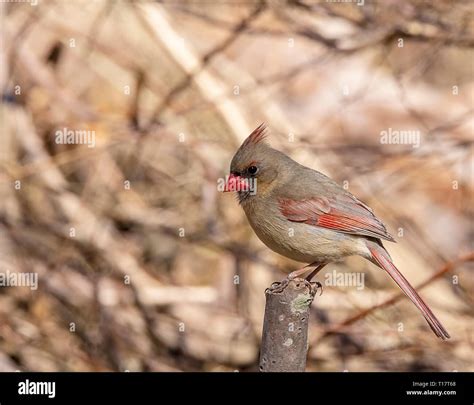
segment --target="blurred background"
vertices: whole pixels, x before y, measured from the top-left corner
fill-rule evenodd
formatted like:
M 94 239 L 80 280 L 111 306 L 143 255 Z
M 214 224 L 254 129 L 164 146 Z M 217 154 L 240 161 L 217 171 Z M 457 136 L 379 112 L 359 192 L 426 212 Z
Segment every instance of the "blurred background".
M 128 1 L 32 0 L 28 2 L 1 1 L 1 32 L 0 273 L 36 273 L 39 281 L 38 288 L 0 286 L 0 371 L 257 371 L 266 287 L 302 265 L 285 259 L 265 247 L 253 233 L 236 199 L 217 192 L 217 180 L 228 173 L 230 160 L 243 139 L 262 121 L 270 128 L 269 143 L 301 163 L 329 175 L 373 208 L 399 243 L 385 243 L 395 262 L 414 286 L 423 285 L 421 293 L 453 337 L 445 343 L 436 338 L 414 306 L 402 295 L 386 274 L 359 257 L 328 266 L 317 278 L 324 283 L 326 273 L 356 272 L 365 274 L 365 289 L 347 285 L 329 286 L 313 302 L 307 370 L 316 371 L 474 371 L 473 184 L 473 3 L 469 1 L 233 1 Z

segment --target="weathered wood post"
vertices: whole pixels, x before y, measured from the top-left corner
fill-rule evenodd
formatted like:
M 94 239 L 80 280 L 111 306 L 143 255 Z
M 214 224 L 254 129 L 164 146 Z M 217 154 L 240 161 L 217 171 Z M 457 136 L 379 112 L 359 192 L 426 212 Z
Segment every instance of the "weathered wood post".
M 285 283 L 274 283 L 271 288 L 266 290 L 266 301 L 261 348 L 259 368 L 261 372 L 272 372 L 305 371 L 308 346 L 308 330 L 310 310 L 310 306 L 315 296 L 317 289 L 317 283 L 311 283 L 303 279 L 297 278 Z

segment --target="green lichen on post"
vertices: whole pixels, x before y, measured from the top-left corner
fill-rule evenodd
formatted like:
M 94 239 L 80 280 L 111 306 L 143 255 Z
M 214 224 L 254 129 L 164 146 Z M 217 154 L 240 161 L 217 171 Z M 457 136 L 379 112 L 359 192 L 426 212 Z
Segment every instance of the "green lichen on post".
M 313 300 L 314 296 L 310 293 L 306 293 L 308 294 L 299 294 L 291 303 L 291 312 L 294 313 L 304 313 L 311 304 Z

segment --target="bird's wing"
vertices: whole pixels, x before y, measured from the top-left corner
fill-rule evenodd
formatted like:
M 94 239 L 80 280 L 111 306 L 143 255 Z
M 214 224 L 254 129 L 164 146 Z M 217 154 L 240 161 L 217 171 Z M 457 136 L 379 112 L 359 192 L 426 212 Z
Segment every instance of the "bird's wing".
M 390 241 L 394 241 L 393 237 L 388 233 L 384 225 L 373 213 L 371 209 L 351 194 L 345 191 L 342 193 L 338 193 L 329 197 L 323 196 L 304 199 L 280 198 L 278 200 L 280 212 L 289 220 L 295 222 L 300 222 L 341 232 L 357 235 L 367 236 L 384 239 Z

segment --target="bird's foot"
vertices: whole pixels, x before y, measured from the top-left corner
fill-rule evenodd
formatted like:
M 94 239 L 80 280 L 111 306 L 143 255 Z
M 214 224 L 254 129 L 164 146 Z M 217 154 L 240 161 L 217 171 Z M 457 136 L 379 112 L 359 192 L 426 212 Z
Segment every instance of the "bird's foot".
M 272 285 L 268 288 L 266 292 L 268 292 L 272 294 L 279 293 L 283 292 L 284 290 L 288 285 L 290 280 L 287 278 L 286 278 L 281 281 L 272 283 Z
M 312 293 L 313 291 L 315 296 L 317 292 L 320 288 L 320 293 L 319 295 L 321 296 L 323 292 L 323 286 L 320 282 L 316 281 L 312 282 L 310 282 L 312 290 Z
M 320 288 L 322 294 L 322 284 L 318 282 L 311 282 L 306 279 L 300 279 L 290 274 L 288 277 L 279 282 L 274 282 L 271 287 L 267 289 L 267 292 L 274 294 L 283 292 L 288 286 L 291 281 L 298 279 L 295 286 L 297 289 L 301 288 L 303 284 L 309 287 L 312 295 L 315 295 Z

